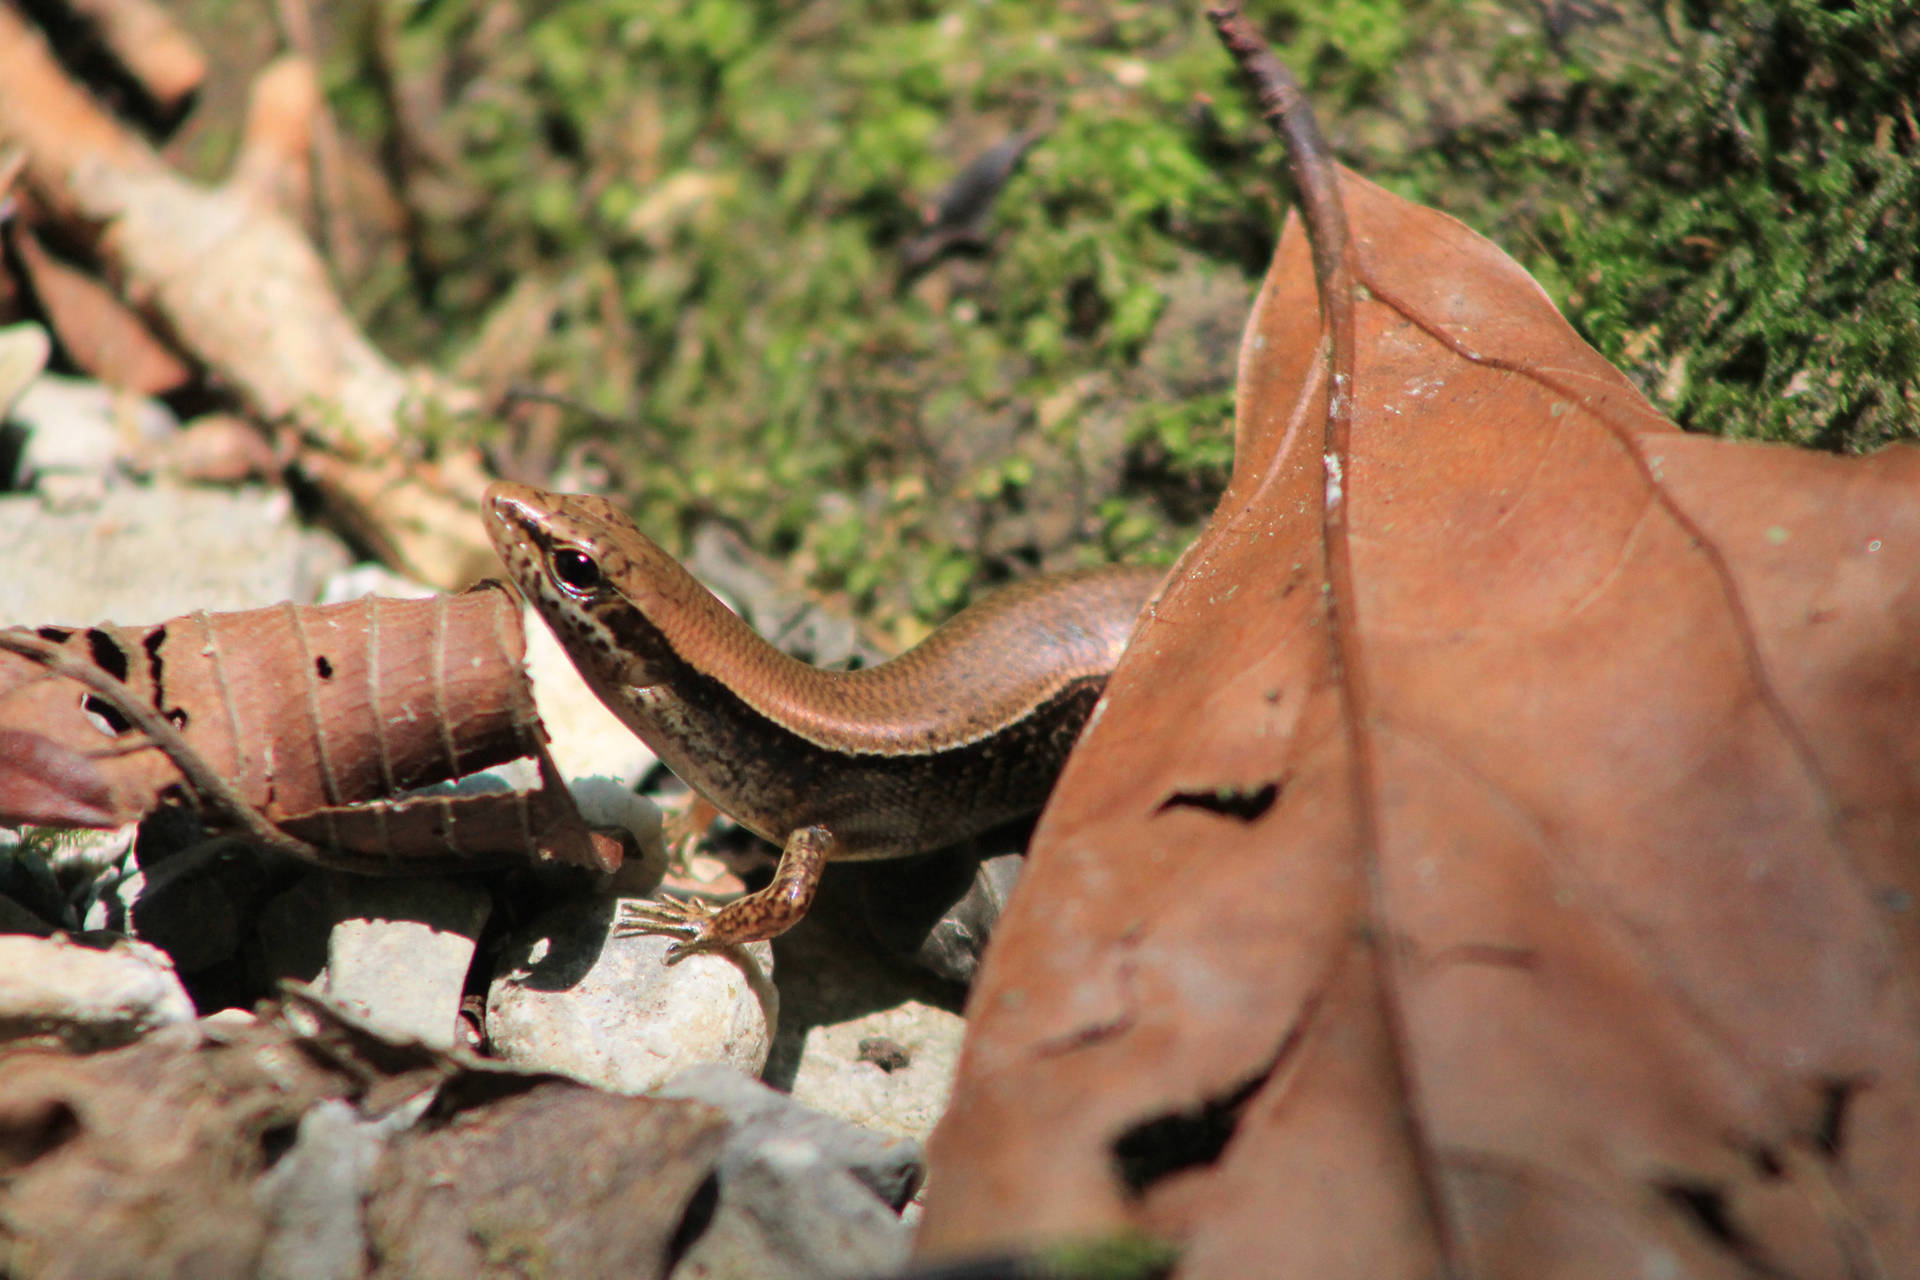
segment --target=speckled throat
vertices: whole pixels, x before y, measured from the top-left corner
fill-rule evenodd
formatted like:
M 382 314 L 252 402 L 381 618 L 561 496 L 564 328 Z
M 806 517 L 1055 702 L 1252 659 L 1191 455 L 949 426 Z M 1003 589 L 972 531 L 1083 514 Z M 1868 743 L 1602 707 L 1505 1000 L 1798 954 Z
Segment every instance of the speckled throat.
M 900 658 L 857 672 L 828 671 L 796 661 L 763 640 L 606 500 L 498 483 L 487 492 L 488 530 L 517 588 L 543 615 L 597 695 L 687 783 L 741 823 L 778 843 L 809 827 L 829 832 L 829 858 L 901 857 L 950 844 L 1040 808 L 1163 570 L 1119 567 L 1029 579 L 960 614 Z

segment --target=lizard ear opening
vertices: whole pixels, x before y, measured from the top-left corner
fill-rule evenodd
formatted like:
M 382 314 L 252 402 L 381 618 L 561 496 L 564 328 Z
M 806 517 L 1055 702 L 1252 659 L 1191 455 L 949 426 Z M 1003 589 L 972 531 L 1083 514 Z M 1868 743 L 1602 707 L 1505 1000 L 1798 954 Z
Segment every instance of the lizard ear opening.
M 568 592 L 582 596 L 589 595 L 599 589 L 602 579 L 598 564 L 592 557 L 576 548 L 563 548 L 554 549 L 551 558 L 553 576 Z

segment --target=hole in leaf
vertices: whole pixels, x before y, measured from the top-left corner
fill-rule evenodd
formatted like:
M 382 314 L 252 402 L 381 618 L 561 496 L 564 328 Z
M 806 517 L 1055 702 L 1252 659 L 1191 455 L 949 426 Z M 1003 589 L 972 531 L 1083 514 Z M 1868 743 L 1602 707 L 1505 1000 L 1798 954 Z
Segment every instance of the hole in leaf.
M 1279 796 L 1280 786 L 1279 782 L 1270 782 L 1249 791 L 1234 787 L 1224 787 L 1208 792 L 1175 792 L 1159 805 L 1160 812 L 1182 807 L 1195 808 L 1250 822 L 1257 820 L 1269 810 Z
M 129 731 L 133 726 L 117 708 L 97 695 L 89 693 L 82 697 L 81 708 L 100 731 L 109 736 L 117 737 Z
M 1205 1100 L 1192 1109 L 1158 1116 L 1131 1127 L 1114 1141 L 1112 1148 L 1117 1174 L 1131 1195 L 1138 1197 L 1154 1184 L 1183 1170 L 1215 1164 L 1236 1131 L 1245 1105 L 1266 1082 L 1279 1060 L 1279 1056 L 1263 1071 L 1224 1094 Z M 1294 1041 L 1291 1035 L 1280 1056 Z
M 322 654 L 315 659 L 315 667 L 318 678 L 323 681 L 331 679 L 334 673 L 332 663 Z
M 79 1135 L 81 1126 L 77 1112 L 66 1100 L 50 1098 L 21 1108 L 0 1121 L 0 1171 L 18 1169 L 52 1152 Z
M 1656 1189 L 1674 1207 L 1690 1220 L 1694 1227 L 1721 1245 L 1733 1249 L 1741 1249 L 1742 1243 L 1729 1215 L 1724 1194 L 1719 1188 L 1703 1183 L 1677 1180 L 1656 1184 Z
M 125 682 L 130 668 L 128 656 L 125 651 L 111 634 L 98 629 L 90 629 L 86 634 L 91 660 L 118 681 Z
M 162 689 L 162 675 L 163 661 L 161 652 L 166 640 L 166 627 L 158 626 L 144 639 L 143 644 L 148 656 L 149 676 L 155 691 Z
M 719 1183 L 716 1176 L 709 1175 L 694 1192 L 668 1245 L 666 1271 L 670 1271 L 704 1234 L 710 1225 L 716 1211 L 719 1197 Z
M 41 639 L 54 643 L 64 643 L 72 634 L 71 629 L 49 626 L 44 626 L 36 629 L 35 634 Z
M 1817 1150 L 1829 1159 L 1838 1159 L 1845 1137 L 1845 1126 L 1850 1102 L 1860 1086 L 1856 1081 L 1834 1080 L 1825 1083 L 1822 1089 L 1822 1108 L 1815 1130 L 1814 1139 Z
M 289 1122 L 270 1126 L 261 1132 L 258 1139 L 263 1159 L 262 1169 L 272 1168 L 296 1144 L 298 1129 L 297 1123 Z
M 1181 1171 L 1215 1163 L 1236 1131 L 1245 1105 L 1281 1068 L 1303 1042 L 1318 1013 L 1319 995 L 1309 997 L 1267 1061 L 1243 1082 L 1215 1096 L 1201 1099 L 1195 1107 L 1150 1118 L 1131 1127 L 1114 1141 L 1112 1151 L 1117 1175 L 1130 1193 L 1137 1198 L 1158 1181 Z

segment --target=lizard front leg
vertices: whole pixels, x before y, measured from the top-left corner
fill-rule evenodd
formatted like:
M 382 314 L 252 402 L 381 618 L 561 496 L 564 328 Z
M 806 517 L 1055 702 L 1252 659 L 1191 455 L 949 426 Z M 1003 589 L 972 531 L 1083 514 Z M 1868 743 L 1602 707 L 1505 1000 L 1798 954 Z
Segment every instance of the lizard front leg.
M 673 898 L 624 903 L 614 932 L 619 935 L 659 935 L 675 939 L 665 958 L 669 965 L 697 952 L 776 937 L 795 925 L 807 913 L 836 840 L 825 827 L 811 825 L 791 832 L 770 885 L 716 910 L 697 899 Z

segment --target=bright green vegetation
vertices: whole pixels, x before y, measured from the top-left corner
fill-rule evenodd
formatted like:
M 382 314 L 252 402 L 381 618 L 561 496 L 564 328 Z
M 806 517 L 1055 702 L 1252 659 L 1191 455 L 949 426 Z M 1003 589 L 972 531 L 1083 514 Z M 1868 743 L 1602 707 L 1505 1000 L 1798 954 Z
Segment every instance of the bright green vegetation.
M 1560 281 L 1556 294 L 1599 350 L 1634 376 L 1661 407 L 1690 429 L 1858 452 L 1920 431 L 1920 133 L 1913 87 L 1920 82 L 1920 7 L 1898 0 L 1838 5 L 1809 0 L 1672 4 L 1643 55 L 1609 76 L 1600 59 L 1570 61 L 1563 101 L 1519 117 L 1532 130 L 1485 153 L 1486 177 L 1521 207 L 1523 260 Z
M 714 511 L 908 633 L 987 582 L 1037 564 L 1172 553 L 1202 521 L 1229 465 L 1233 346 L 1285 205 L 1278 146 L 1265 139 L 1196 5 L 1152 1 L 554 0 L 521 7 L 431 0 L 393 15 L 335 68 L 335 98 L 352 132 L 383 146 L 412 219 L 410 261 L 392 255 L 358 284 L 355 301 L 386 344 L 450 364 L 491 317 L 525 304 L 546 321 L 511 351 L 517 372 L 622 420 L 617 478 L 642 523 L 671 543 L 690 511 Z M 1534 270 L 1592 340 L 1690 428 L 1859 448 L 1914 431 L 1920 313 L 1914 282 L 1920 215 L 1911 85 L 1920 82 L 1920 16 L 1888 0 L 1833 12 L 1812 0 L 1697 0 L 1658 7 L 1546 4 L 1569 19 L 1550 32 L 1539 3 L 1268 0 L 1248 7 L 1313 94 L 1333 143 L 1358 169 L 1481 228 Z M 981 243 L 914 273 L 904 262 L 927 208 L 974 157 L 1024 130 L 1037 137 L 980 226 Z M 567 416 L 568 439 L 609 433 L 583 415 Z M 366 69 L 386 61 L 399 92 L 378 92 Z

